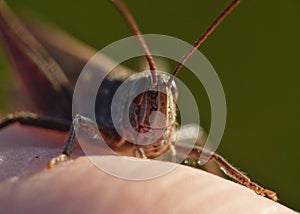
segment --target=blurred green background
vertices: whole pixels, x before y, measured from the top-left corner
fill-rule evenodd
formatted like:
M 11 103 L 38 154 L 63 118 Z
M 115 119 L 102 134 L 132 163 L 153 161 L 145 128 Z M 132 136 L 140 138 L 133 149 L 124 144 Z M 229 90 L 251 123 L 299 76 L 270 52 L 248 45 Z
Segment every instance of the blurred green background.
M 300 181 L 300 153 L 299 134 L 300 106 L 300 71 L 299 67 L 300 51 L 300 41 L 299 15 L 300 4 L 298 0 L 277 1 L 265 0 L 243 0 L 238 7 L 200 48 L 201 52 L 208 58 L 216 70 L 223 85 L 227 100 L 228 114 L 227 124 L 223 139 L 218 151 L 229 161 L 244 171 L 255 181 L 264 186 L 277 192 L 281 203 L 300 211 Z M 56 0 L 49 1 L 29 0 L 9 0 L 8 4 L 16 11 L 28 10 L 40 15 L 44 19 L 57 25 L 74 36 L 99 49 L 113 42 L 128 36 L 132 35 L 127 26 L 116 10 L 108 1 L 100 0 L 75 1 L 67 0 L 62 1 Z M 132 12 L 143 33 L 166 34 L 193 43 L 230 0 L 215 0 L 209 1 L 202 0 L 188 1 L 169 1 L 149 0 L 135 1 L 123 0 Z M 14 82 L 9 76 L 7 63 L 1 51 L 0 62 L 0 112 L 6 112 L 10 110 L 9 99 L 7 92 L 8 86 Z M 206 96 L 203 92 L 199 91 L 199 83 L 182 72 L 179 77 L 188 82 L 197 97 Z M 210 112 L 207 99 L 201 111 L 201 118 L 204 127 L 209 128 Z

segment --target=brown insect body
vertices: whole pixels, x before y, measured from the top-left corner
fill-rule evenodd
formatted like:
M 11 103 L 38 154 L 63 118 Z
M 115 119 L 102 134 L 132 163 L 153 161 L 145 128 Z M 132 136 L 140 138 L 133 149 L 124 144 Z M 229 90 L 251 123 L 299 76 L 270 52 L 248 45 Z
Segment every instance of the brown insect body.
M 171 88 L 167 87 L 167 83 L 170 78 L 164 74 L 157 74 L 157 88 L 152 88 L 151 77 L 142 73 L 137 77 L 129 78 L 127 90 L 122 91 L 121 95 L 124 105 L 118 105 L 119 109 L 114 111 L 116 118 L 121 118 L 114 125 L 111 118 L 107 118 L 110 125 L 108 129 L 108 133 L 104 130 L 107 125 L 107 121 L 100 114 L 102 106 L 102 103 L 97 106 L 97 101 L 96 102 L 96 115 L 99 115 L 97 122 L 100 126 L 100 129 L 108 140 L 109 145 L 114 148 L 122 146 L 123 144 L 128 143 L 132 144 L 133 148 L 137 148 L 135 144 L 139 144 L 146 158 L 155 158 L 160 155 L 171 149 L 172 145 L 171 136 L 175 128 L 176 120 L 176 101 L 178 93 L 174 82 Z M 141 137 L 136 135 L 140 133 L 142 134 L 153 131 L 153 129 L 161 133 L 158 139 L 153 143 L 152 138 L 148 138 L 144 135 Z M 134 139 L 134 144 L 123 139 L 121 136 L 129 136 L 129 138 Z M 132 96 L 132 91 L 142 91 L 144 92 L 135 97 Z M 128 115 L 130 124 L 126 123 L 124 115 Z M 119 141 L 114 138 L 111 141 L 109 136 L 119 136 Z M 128 125 L 132 126 L 135 132 L 128 132 L 129 128 Z M 120 127 L 120 136 L 115 129 L 115 126 Z M 125 109 L 128 104 L 129 107 L 129 114 L 127 114 Z M 99 98 L 103 94 L 99 94 L 97 99 L 101 102 Z M 124 104 L 130 100 L 131 103 Z M 110 113 L 106 115 L 111 115 Z
M 136 36 L 147 59 L 151 74 L 129 80 L 130 90 L 123 91 L 124 104 L 128 100 L 134 100 L 130 103 L 129 114 L 124 116 L 125 109 L 122 105 L 118 107 L 119 114 L 117 124 L 113 125 L 110 106 L 116 91 L 126 78 L 132 73 L 120 66 L 109 74 L 100 87 L 97 96 L 95 110 L 97 123 L 102 134 L 108 145 L 122 154 L 131 155 L 146 158 L 155 158 L 172 149 L 172 134 L 175 130 L 176 120 L 176 101 L 178 92 L 171 78 L 157 72 L 150 53 L 132 17 L 125 7 L 118 1 L 113 2 L 121 12 Z M 0 129 L 15 122 L 23 124 L 62 131 L 67 131 L 71 127 L 63 154 L 52 159 L 49 164 L 50 167 L 66 159 L 66 155 L 70 155 L 75 141 L 75 130 L 79 121 L 85 119 L 79 115 L 73 121 L 71 116 L 73 84 L 84 65 L 89 59 L 61 49 L 62 44 L 58 43 L 45 42 L 51 52 L 62 54 L 71 59 L 78 59 L 81 65 L 77 67 L 77 71 L 69 71 L 70 63 L 66 66 L 64 60 L 59 59 L 62 69 L 49 53 L 8 9 L 2 0 L 0 6 L 0 36 L 10 57 L 15 70 L 22 79 L 37 110 L 47 116 L 40 116 L 36 114 L 26 113 L 11 114 L 0 121 Z M 259 186 L 233 167 L 219 155 L 205 151 L 198 145 L 193 148 L 188 158 L 197 160 L 201 152 L 208 155 L 225 170 L 227 175 L 261 195 L 277 200 L 276 193 Z M 238 4 L 238 0 L 233 1 L 199 39 L 190 51 L 185 56 L 174 71 L 174 75 L 178 73 L 184 62 L 199 46 L 228 13 Z M 127 128 L 123 121 L 125 116 L 129 116 L 130 124 L 136 133 L 145 133 L 157 130 L 163 133 L 154 143 L 147 144 L 148 138 L 137 139 L 138 145 L 126 140 L 122 137 L 124 133 L 134 138 L 135 134 L 127 132 Z M 104 63 L 95 65 L 100 72 L 106 70 L 106 65 L 112 61 L 104 56 L 100 56 Z M 138 87 L 144 87 L 146 91 L 133 98 L 130 92 Z M 185 145 L 178 144 L 178 151 L 187 149 Z M 121 128 L 120 136 L 115 128 L 115 125 Z M 166 120 L 160 120 L 162 114 Z

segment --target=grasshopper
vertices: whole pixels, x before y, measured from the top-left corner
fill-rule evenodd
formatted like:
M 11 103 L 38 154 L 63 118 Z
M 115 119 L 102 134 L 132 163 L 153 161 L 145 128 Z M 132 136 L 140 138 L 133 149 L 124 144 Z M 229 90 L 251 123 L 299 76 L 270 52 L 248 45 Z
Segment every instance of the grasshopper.
M 16 122 L 23 125 L 32 126 L 64 132 L 69 132 L 63 152 L 49 161 L 48 168 L 52 168 L 55 165 L 67 159 L 71 154 L 76 141 L 75 132 L 78 125 L 89 122 L 89 118 L 77 114 L 73 119 L 71 110 L 74 85 L 79 71 L 70 71 L 72 65 L 81 69 L 89 58 L 65 49 L 54 40 L 60 37 L 54 36 L 39 36 L 29 29 L 9 10 L 4 1 L 1 1 L 0 10 L 0 37 L 7 52 L 10 56 L 14 69 L 22 80 L 39 114 L 30 112 L 19 112 L 13 113 L 0 120 L 0 130 Z M 131 112 L 129 116 L 130 122 L 135 131 L 142 133 L 149 131 L 149 115 L 154 111 L 158 111 L 164 115 L 166 119 L 161 137 L 149 145 L 137 145 L 122 138 L 111 124 L 110 105 L 115 92 L 120 85 L 132 73 L 123 67 L 119 67 L 109 74 L 101 86 L 97 95 L 96 110 L 97 124 L 100 131 L 109 146 L 122 154 L 142 158 L 155 158 L 171 150 L 178 152 L 186 149 L 185 144 L 176 144 L 175 149 L 172 140 L 172 135 L 176 130 L 176 98 L 178 93 L 175 85 L 174 78 L 183 66 L 186 61 L 240 1 L 233 0 L 198 39 L 178 64 L 170 78 L 158 73 L 154 60 L 130 12 L 122 2 L 117 0 L 112 0 L 113 5 L 119 10 L 137 39 L 147 61 L 150 71 L 149 75 L 140 77 L 146 79 L 151 90 L 142 93 L 135 97 L 130 107 Z M 216 162 L 226 175 L 260 195 L 265 196 L 277 202 L 276 193 L 260 186 L 253 182 L 241 172 L 230 164 L 221 155 L 203 150 L 200 144 L 196 144 L 189 153 L 187 160 L 198 160 L 200 153 L 209 156 L 210 160 Z M 110 63 L 111 59 L 101 55 L 102 64 L 99 65 L 99 70 L 106 70 L 105 63 Z M 63 38 L 76 46 L 76 41 L 69 38 Z M 158 91 L 157 86 L 165 88 L 165 93 Z M 51 57 L 55 55 L 58 56 L 56 60 Z M 87 49 L 81 44 L 80 48 Z M 132 79 L 133 84 L 137 80 Z M 125 93 L 130 94 L 130 90 Z M 51 103 L 50 107 L 47 103 Z

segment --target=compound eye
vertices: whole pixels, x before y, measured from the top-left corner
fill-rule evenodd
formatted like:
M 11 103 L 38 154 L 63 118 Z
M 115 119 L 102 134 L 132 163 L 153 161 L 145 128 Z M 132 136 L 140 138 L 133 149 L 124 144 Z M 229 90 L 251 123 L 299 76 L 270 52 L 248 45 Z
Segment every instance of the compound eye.
M 178 91 L 177 86 L 175 82 L 176 81 L 172 81 L 171 88 L 172 95 L 174 100 L 176 101 L 178 98 Z

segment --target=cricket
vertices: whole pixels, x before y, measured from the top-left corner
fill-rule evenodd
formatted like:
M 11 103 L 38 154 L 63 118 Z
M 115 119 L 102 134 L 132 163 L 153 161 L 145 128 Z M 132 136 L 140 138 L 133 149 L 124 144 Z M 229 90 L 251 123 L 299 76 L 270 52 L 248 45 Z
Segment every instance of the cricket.
M 70 54 L 70 50 L 64 50 L 49 38 L 41 38 L 12 12 L 3 0 L 0 0 L 0 39 L 5 50 L 10 58 L 12 70 L 16 72 L 22 81 L 38 112 L 17 112 L 9 114 L 5 117 L 0 119 L 0 130 L 6 128 L 14 123 L 62 132 L 67 132 L 68 136 L 63 151 L 49 161 L 48 166 L 49 170 L 70 157 L 76 143 L 76 128 L 83 123 L 87 123 L 90 119 L 80 115 L 72 116 L 72 100 L 74 89 L 74 85 L 81 69 L 73 71 L 71 66 L 65 62 L 60 62 L 52 57 L 51 49 L 61 57 L 62 61 L 70 61 L 82 68 L 88 60 L 78 52 Z M 217 17 L 213 22 L 196 41 L 191 49 L 187 51 L 173 72 L 171 78 L 157 71 L 156 63 L 148 48 L 134 19 L 127 7 L 119 0 L 111 0 L 112 5 L 119 11 L 130 28 L 146 59 L 150 72 L 148 76 L 139 77 L 147 80 L 149 90 L 133 98 L 130 108 L 129 120 L 134 130 L 139 133 L 150 132 L 149 116 L 156 110 L 166 117 L 164 126 L 160 128 L 163 133 L 161 137 L 151 144 L 141 145 L 129 142 L 120 136 L 111 122 L 110 107 L 113 97 L 117 89 L 132 73 L 125 68 L 121 67 L 110 73 L 100 87 L 98 92 L 95 111 L 98 128 L 108 145 L 114 150 L 123 155 L 146 159 L 153 159 L 169 151 L 179 152 L 186 149 L 183 144 L 174 145 L 172 136 L 176 129 L 176 101 L 178 93 L 174 79 L 188 59 L 231 11 L 239 4 L 241 0 L 233 0 Z M 276 193 L 260 186 L 252 181 L 240 171 L 229 163 L 219 154 L 204 150 L 199 144 L 195 144 L 186 158 L 187 162 L 197 160 L 201 154 L 209 156 L 211 161 L 215 162 L 224 173 L 230 178 L 252 190 L 259 195 L 266 197 L 274 201 L 278 200 Z M 103 55 L 103 62 L 98 62 L 104 64 L 111 60 Z M 165 88 L 164 93 L 157 90 L 158 87 Z M 100 71 L 105 69 L 105 65 L 100 66 Z M 130 99 L 130 91 L 126 92 Z M 131 79 L 132 83 L 139 80 Z M 196 167 L 191 163 L 190 166 Z M 121 115 L 125 117 L 129 115 Z

